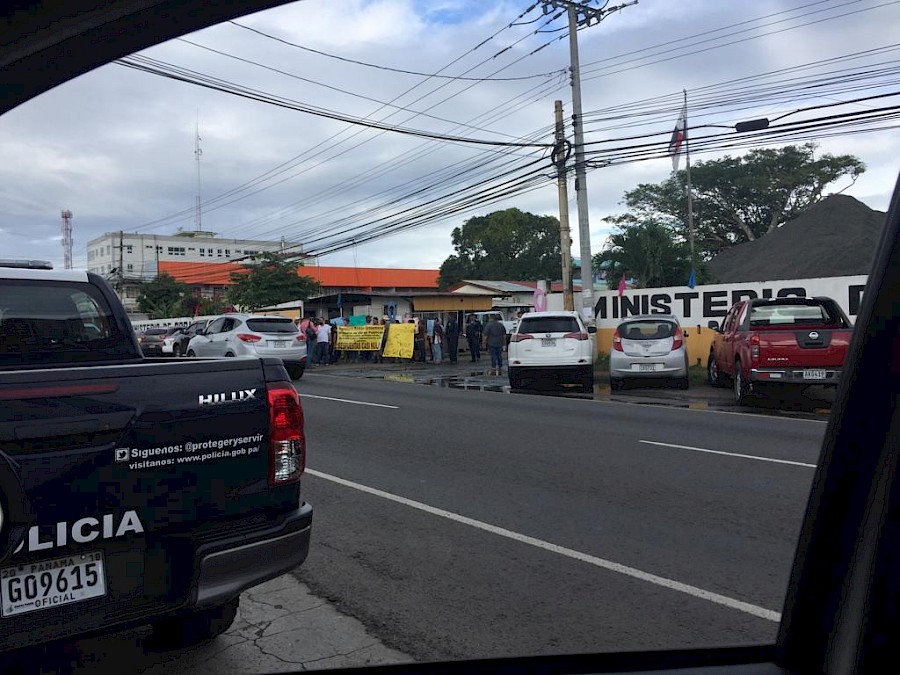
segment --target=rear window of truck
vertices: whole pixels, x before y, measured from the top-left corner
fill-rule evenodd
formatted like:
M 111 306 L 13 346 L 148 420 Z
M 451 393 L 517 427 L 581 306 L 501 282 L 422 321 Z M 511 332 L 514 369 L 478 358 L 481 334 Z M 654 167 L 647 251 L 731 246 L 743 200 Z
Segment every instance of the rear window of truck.
M 841 320 L 823 304 L 813 303 L 798 303 L 796 304 L 777 304 L 753 306 L 750 313 L 750 326 L 757 326 L 823 325 L 842 324 Z
M 0 367 L 31 366 L 73 364 L 128 358 L 139 358 L 128 336 L 120 330 L 111 308 L 97 288 L 88 283 L 50 282 L 31 280 L 4 280 L 0 285 Z

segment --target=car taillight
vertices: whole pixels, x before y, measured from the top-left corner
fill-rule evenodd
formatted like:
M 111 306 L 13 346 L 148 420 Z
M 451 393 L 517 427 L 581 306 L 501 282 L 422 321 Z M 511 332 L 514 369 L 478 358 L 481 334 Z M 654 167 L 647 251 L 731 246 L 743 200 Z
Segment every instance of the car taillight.
M 563 338 L 568 338 L 577 340 L 581 341 L 589 339 L 589 334 L 585 332 L 572 332 L 563 335 Z
M 623 351 L 622 343 L 622 339 L 620 333 L 618 329 L 616 329 L 613 338 L 613 348 L 617 351 Z
M 683 330 L 679 327 L 674 330 L 672 348 L 673 351 L 679 349 L 683 346 Z
M 301 333 L 297 335 L 295 339 L 298 341 L 304 341 L 307 339 L 306 338 L 305 334 Z
M 277 382 L 269 386 L 267 393 L 268 397 L 270 421 L 270 443 L 269 486 L 275 486 L 299 480 L 305 468 L 306 454 L 303 411 L 296 391 L 288 382 Z
M 758 334 L 754 334 L 750 336 L 751 354 L 751 359 L 758 360 L 759 356 L 759 348 L 760 338 Z
M 511 337 L 510 342 L 518 342 L 530 339 L 533 339 L 534 336 L 530 334 L 526 334 L 514 333 Z
M 259 336 L 251 334 L 237 334 L 236 337 L 243 342 L 248 343 L 255 343 L 259 342 L 263 339 Z

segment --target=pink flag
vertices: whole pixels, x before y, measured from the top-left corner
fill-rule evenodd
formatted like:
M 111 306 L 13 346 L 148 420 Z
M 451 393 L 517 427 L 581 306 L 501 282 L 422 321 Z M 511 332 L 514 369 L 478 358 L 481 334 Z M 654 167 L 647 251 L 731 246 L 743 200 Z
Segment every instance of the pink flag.
M 623 273 L 618 285 L 618 294 L 620 298 L 624 293 L 627 288 L 625 274 Z

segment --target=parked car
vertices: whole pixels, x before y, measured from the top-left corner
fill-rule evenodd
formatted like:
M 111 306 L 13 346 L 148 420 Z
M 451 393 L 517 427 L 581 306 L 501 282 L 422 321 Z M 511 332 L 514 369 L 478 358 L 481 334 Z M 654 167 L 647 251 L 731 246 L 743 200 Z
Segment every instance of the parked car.
M 596 327 L 586 327 L 579 313 L 568 311 L 548 311 L 525 313 L 511 334 L 508 349 L 508 375 L 511 389 L 518 389 L 535 380 L 549 380 L 559 383 L 578 383 L 584 392 L 592 392 L 594 383 L 593 364 L 595 351 L 592 336 L 596 331 Z
M 852 335 L 852 325 L 836 301 L 828 297 L 806 298 L 753 299 L 736 303 L 728 312 L 721 327 L 713 320 L 708 326 L 717 332 L 707 361 L 708 379 L 713 386 L 722 386 L 731 378 L 736 402 L 742 406 L 753 393 L 772 386 L 807 386 L 813 384 L 836 386 L 840 378 Z
M 609 377 L 611 389 L 620 389 L 628 380 L 665 379 L 673 381 L 683 390 L 689 387 L 687 351 L 684 342 L 684 334 L 677 317 L 673 315 L 642 315 L 633 317 L 619 324 L 614 334 L 610 352 Z
M 174 347 L 177 342 L 183 335 L 183 329 L 181 328 L 176 329 L 164 338 L 162 346 L 162 353 L 169 355 L 174 354 Z
M 292 379 L 299 379 L 305 370 L 307 355 L 305 337 L 290 318 L 274 315 L 228 314 L 214 319 L 206 329 L 199 329 L 194 337 L 188 342 L 187 356 L 211 357 L 272 356 L 281 358 Z
M 140 345 L 142 353 L 146 356 L 162 356 L 164 343 L 165 339 L 169 337 L 171 329 L 167 328 L 149 328 L 138 335 L 138 341 Z
M 305 436 L 301 403 L 282 363 L 274 358 L 200 362 L 146 360 L 121 302 L 107 282 L 97 274 L 0 261 L 0 459 L 0 485 L 3 546 L 0 552 L 0 670 L 6 672 L 6 651 L 81 634 L 151 624 L 161 644 L 180 646 L 216 636 L 228 629 L 235 617 L 241 592 L 293 569 L 307 557 L 313 509 L 301 499 L 299 482 L 305 466 Z
M 208 318 L 191 323 L 190 325 L 180 330 L 180 335 L 177 340 L 173 343 L 173 354 L 176 356 L 183 356 L 187 354 L 188 349 L 188 345 L 191 339 L 197 335 L 198 331 L 205 330 L 215 318 Z

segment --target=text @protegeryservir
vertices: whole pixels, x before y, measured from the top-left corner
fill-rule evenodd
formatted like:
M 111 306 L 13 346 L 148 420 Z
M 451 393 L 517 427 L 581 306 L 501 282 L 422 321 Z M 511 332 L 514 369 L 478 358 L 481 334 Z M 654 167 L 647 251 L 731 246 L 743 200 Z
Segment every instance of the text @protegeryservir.
M 216 439 L 195 442 L 190 440 L 180 444 L 142 448 L 138 447 L 120 447 L 115 449 L 115 463 L 120 464 L 127 463 L 130 470 L 140 470 L 175 465 L 200 463 L 209 461 L 250 456 L 260 452 L 260 444 L 264 437 L 261 433 L 257 435 Z

